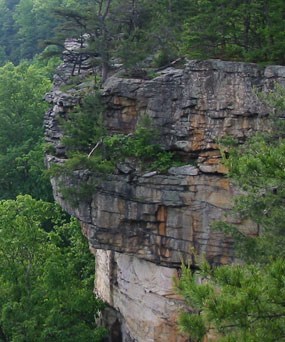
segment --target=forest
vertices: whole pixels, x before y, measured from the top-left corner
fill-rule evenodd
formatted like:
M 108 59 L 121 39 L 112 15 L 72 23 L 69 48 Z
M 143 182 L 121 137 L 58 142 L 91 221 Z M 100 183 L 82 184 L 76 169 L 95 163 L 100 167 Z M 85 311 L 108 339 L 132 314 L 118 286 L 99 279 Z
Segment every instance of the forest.
M 51 89 L 53 73 L 60 62 L 65 40 L 69 38 L 84 39 L 79 57 L 93 56 L 94 65 L 102 69 L 101 82 L 105 80 L 114 63 L 122 63 L 128 71 L 145 69 L 149 72 L 183 58 L 196 59 L 218 58 L 224 60 L 252 62 L 262 65 L 285 64 L 285 4 L 283 0 L 87 0 L 0 0 L 0 260 L 0 341 L 30 342 L 37 341 L 101 341 L 107 332 L 95 323 L 95 318 L 105 305 L 93 295 L 94 272 L 94 259 L 90 253 L 77 221 L 65 213 L 54 203 L 49 177 L 44 164 L 44 154 L 47 147 L 44 141 L 43 116 L 49 105 L 43 101 L 44 94 Z M 180 329 L 194 341 L 201 341 L 212 330 L 216 331 L 220 341 L 285 341 L 285 264 L 284 260 L 285 224 L 284 210 L 285 154 L 284 125 L 285 95 L 283 87 L 278 89 L 264 100 L 276 108 L 272 117 L 273 133 L 255 135 L 242 146 L 229 142 L 230 157 L 225 160 L 232 180 L 245 191 L 246 195 L 237 198 L 235 209 L 239 214 L 254 221 L 262 227 L 262 234 L 254 239 L 244 236 L 234 227 L 220 222 L 215 228 L 234 236 L 237 252 L 245 264 L 212 268 L 206 261 L 199 266 L 199 271 L 194 272 L 185 265 L 177 289 L 192 309 L 180 316 Z M 128 150 L 132 144 L 125 144 L 125 153 L 138 153 Z M 206 279 L 201 285 L 196 282 L 197 277 Z M 150 152 L 154 154 L 163 152 L 154 149 Z M 109 141 L 109 149 L 115 144 Z M 171 162 L 168 155 L 162 156 Z

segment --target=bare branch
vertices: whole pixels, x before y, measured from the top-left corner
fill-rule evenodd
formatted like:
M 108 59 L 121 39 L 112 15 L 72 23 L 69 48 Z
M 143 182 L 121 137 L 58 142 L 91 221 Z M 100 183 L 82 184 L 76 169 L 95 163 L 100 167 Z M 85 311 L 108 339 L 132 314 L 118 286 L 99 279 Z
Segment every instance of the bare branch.
M 102 144 L 103 140 L 102 138 L 101 138 L 92 149 L 88 155 L 88 159 L 89 159 L 96 149 Z

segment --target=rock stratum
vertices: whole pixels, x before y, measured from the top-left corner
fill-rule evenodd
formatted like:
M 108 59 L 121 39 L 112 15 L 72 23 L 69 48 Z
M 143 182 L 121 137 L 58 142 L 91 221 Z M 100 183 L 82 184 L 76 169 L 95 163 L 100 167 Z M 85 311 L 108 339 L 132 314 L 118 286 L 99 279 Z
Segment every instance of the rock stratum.
M 257 91 L 266 91 L 273 89 L 275 81 L 285 85 L 285 67 L 273 66 L 262 68 L 254 64 L 210 60 L 206 61 L 186 61 L 183 66 L 168 68 L 160 71 L 151 79 L 120 76 L 122 72 L 114 72 L 102 86 L 101 95 L 106 107 L 104 118 L 109 131 L 127 134 L 133 132 L 141 116 L 148 115 L 157 129 L 161 132 L 161 142 L 165 149 L 181 154 L 186 166 L 170 168 L 166 174 L 160 174 L 154 170 L 142 174 L 127 165 L 119 165 L 115 174 L 100 182 L 92 197 L 73 206 L 61 194 L 58 180 L 53 177 L 52 182 L 55 200 L 67 211 L 78 218 L 96 261 L 96 277 L 95 292 L 110 305 L 101 319 L 111 330 L 109 341 L 168 342 L 188 341 L 178 332 L 176 320 L 183 303 L 173 289 L 173 278 L 178 277 L 182 259 L 194 267 L 197 260 L 204 255 L 212 264 L 224 264 L 234 261 L 233 241 L 228 237 L 210 228 L 213 221 L 223 219 L 236 223 L 249 234 L 256 234 L 255 226 L 227 215 L 230 211 L 234 194 L 238 191 L 229 182 L 226 169 L 222 164 L 218 142 L 222 137 L 233 136 L 242 142 L 256 131 L 263 131 L 269 128 L 268 120 L 269 110 L 258 98 Z M 82 92 L 77 89 L 61 90 L 70 78 L 74 65 L 66 59 L 55 76 L 53 89 L 45 98 L 52 105 L 45 117 L 46 141 L 54 146 L 53 153 L 46 156 L 48 165 L 64 162 L 65 157 L 59 120 L 60 115 L 69 111 L 79 102 Z M 93 73 L 87 62 L 81 69 L 79 89 L 88 89 L 86 77 Z

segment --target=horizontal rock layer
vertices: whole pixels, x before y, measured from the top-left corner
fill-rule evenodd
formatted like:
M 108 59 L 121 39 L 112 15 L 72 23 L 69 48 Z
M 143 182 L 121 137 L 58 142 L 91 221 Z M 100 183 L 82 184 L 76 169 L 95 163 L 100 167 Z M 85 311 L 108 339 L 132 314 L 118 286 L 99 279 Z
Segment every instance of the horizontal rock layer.
M 267 91 L 273 88 L 275 81 L 285 85 L 285 67 L 273 66 L 263 69 L 253 64 L 212 61 L 188 61 L 182 69 L 170 68 L 160 71 L 154 79 L 122 78 L 119 72 L 108 78 L 102 90 L 102 98 L 106 105 L 105 120 L 109 132 L 130 133 L 134 131 L 139 119 L 146 114 L 161 133 L 161 143 L 165 149 L 179 154 L 185 162 L 185 166 L 169 169 L 168 174 L 159 174 L 155 169 L 142 174 L 126 165 L 119 165 L 116 174 L 101 182 L 90 198 L 73 208 L 60 193 L 58 179 L 52 179 L 55 198 L 64 208 L 79 219 L 90 246 L 96 255 L 96 288 L 101 297 L 119 312 L 118 319 L 122 327 L 122 341 L 182 341 L 186 339 L 178 334 L 176 324 L 177 311 L 182 302 L 174 295 L 172 278 L 176 276 L 182 259 L 193 265 L 204 255 L 212 264 L 222 264 L 230 262 L 234 259 L 232 240 L 210 227 L 215 220 L 226 219 L 239 225 L 247 234 L 256 234 L 255 227 L 247 222 L 243 222 L 226 215 L 230 210 L 235 190 L 225 175 L 227 170 L 221 163 L 218 143 L 221 138 L 230 135 L 242 142 L 254 132 L 267 130 L 269 109 L 258 98 L 257 91 Z M 62 133 L 58 124 L 59 115 L 73 109 L 81 96 L 79 91 L 63 92 L 57 77 L 54 90 L 45 97 L 54 106 L 45 117 L 46 140 L 53 144 L 55 152 L 47 157 L 48 164 L 56 162 L 64 162 L 65 156 L 61 141 Z M 61 66 L 61 71 L 71 69 L 69 64 Z M 89 75 L 92 69 L 85 68 L 83 73 Z

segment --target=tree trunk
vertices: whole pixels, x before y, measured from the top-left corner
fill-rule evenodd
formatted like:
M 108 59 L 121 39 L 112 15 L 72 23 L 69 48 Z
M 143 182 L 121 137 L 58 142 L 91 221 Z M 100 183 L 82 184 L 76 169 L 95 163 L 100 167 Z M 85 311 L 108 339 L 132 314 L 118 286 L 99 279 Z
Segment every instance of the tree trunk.
M 102 83 L 101 81 L 102 85 L 106 80 L 108 76 L 109 68 L 109 63 L 106 61 L 102 61 Z

